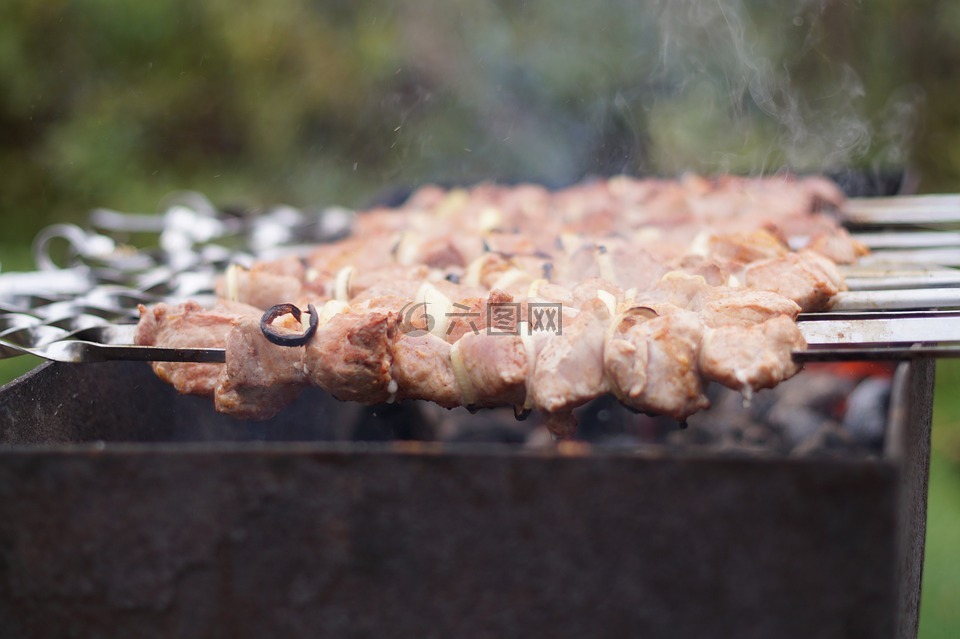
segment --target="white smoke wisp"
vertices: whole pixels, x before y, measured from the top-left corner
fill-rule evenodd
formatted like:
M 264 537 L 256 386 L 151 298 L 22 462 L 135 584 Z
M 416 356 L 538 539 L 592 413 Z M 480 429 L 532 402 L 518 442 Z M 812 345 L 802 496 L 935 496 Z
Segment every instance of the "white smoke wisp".
M 755 173 L 773 172 L 783 168 L 804 171 L 827 171 L 850 165 L 870 152 L 873 133 L 868 119 L 861 113 L 864 87 L 855 70 L 847 64 L 816 55 L 816 88 L 793 82 L 789 64 L 817 48 L 823 3 L 811 2 L 793 6 L 790 13 L 768 8 L 759 30 L 742 2 L 735 0 L 714 0 L 710 2 L 682 0 L 665 3 L 659 15 L 661 53 L 655 81 L 670 88 L 670 94 L 656 98 L 661 117 L 669 119 L 664 113 L 680 113 L 691 101 L 700 103 L 700 116 L 711 119 L 696 147 L 684 147 L 683 136 L 678 136 L 680 149 L 660 150 L 667 163 L 676 166 L 697 162 L 695 156 L 712 159 L 717 170 L 739 169 Z M 662 140 L 666 144 L 678 145 L 678 138 Z M 692 124 L 666 126 L 667 131 Z

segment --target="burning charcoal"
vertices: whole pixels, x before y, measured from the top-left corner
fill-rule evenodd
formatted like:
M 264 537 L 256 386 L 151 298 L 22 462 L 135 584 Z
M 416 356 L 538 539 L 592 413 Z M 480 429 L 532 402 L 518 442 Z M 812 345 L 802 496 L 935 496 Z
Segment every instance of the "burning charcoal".
M 882 448 L 883 441 L 891 390 L 891 380 L 884 378 L 874 377 L 863 380 L 850 395 L 847 400 L 847 407 L 842 424 L 846 432 L 858 443 L 878 451 Z
M 791 404 L 819 408 L 822 413 L 829 414 L 834 406 L 842 402 L 853 389 L 855 385 L 854 381 L 828 373 L 805 371 L 804 374 L 781 384 L 772 391 L 778 397 L 778 401 L 786 401 Z
M 795 405 L 791 403 L 781 402 L 772 409 L 769 416 L 770 424 L 780 431 L 789 449 L 793 449 L 814 436 L 819 431 L 825 420 L 825 415 L 819 411 L 804 405 Z
M 792 451 L 791 455 L 801 457 L 836 457 L 854 455 L 859 451 L 856 443 L 848 433 L 844 431 L 840 425 L 833 422 L 827 422 L 822 425 L 815 434 L 801 443 Z

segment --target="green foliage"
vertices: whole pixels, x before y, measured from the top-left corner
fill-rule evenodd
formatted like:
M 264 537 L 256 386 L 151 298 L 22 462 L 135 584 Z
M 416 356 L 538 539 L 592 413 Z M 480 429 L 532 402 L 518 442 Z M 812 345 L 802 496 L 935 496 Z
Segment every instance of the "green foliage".
M 13 0 L 0 6 L 0 196 L 6 237 L 27 240 L 50 221 L 79 220 L 93 206 L 149 211 L 171 189 L 199 189 L 217 201 L 360 204 L 382 188 L 423 182 L 529 178 L 562 184 L 593 173 L 634 172 L 822 170 L 847 165 L 900 165 L 912 157 L 933 188 L 953 185 L 960 170 L 960 124 L 953 116 L 951 78 L 937 71 L 955 62 L 958 12 L 891 2 L 864 8 L 849 2 L 772 6 L 757 2 L 589 3 L 515 2 L 253 1 L 240 8 L 222 0 L 32 2 Z M 913 139 L 918 104 L 925 95 L 924 129 Z M 890 33 L 893 17 L 910 28 Z

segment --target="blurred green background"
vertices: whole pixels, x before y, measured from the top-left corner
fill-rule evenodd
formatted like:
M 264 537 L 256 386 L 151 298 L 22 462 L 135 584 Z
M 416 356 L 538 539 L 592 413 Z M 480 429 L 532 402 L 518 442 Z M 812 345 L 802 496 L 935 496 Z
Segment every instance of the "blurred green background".
M 918 190 L 960 192 L 960 5 L 953 2 L 889 0 L 868 3 L 824 0 L 772 4 L 757 1 L 556 3 L 545 0 L 484 2 L 255 0 L 240 4 L 221 0 L 47 1 L 6 0 L 0 10 L 0 269 L 31 269 L 30 242 L 50 222 L 82 222 L 94 206 L 148 213 L 172 190 L 196 189 L 220 204 L 363 205 L 390 192 L 430 181 L 536 180 L 555 186 L 595 175 L 706 173 L 836 172 L 850 167 L 869 174 L 908 169 Z M 945 362 L 939 366 L 921 637 L 960 637 L 960 399 L 960 366 Z M 23 358 L 0 362 L 0 383 L 36 364 Z

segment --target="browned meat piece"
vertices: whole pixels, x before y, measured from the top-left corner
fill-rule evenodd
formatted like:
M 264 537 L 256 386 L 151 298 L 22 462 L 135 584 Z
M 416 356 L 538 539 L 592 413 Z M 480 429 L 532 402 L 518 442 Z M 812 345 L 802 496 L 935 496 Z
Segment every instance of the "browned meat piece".
M 568 410 L 608 391 L 603 362 L 603 345 L 605 332 L 611 316 L 606 306 L 598 300 L 592 300 L 584 305 L 577 316 L 570 323 L 564 323 L 562 334 L 552 337 L 538 353 L 532 377 L 532 398 L 534 406 L 549 412 L 560 412 Z
M 704 332 L 699 355 L 700 372 L 707 378 L 731 388 L 749 393 L 756 389 L 770 388 L 797 373 L 801 368 L 792 361 L 791 351 L 805 348 L 806 344 L 795 322 L 787 315 L 780 315 L 757 324 L 745 326 L 725 325 L 718 328 L 708 328 Z
M 645 290 L 641 289 L 632 296 L 639 303 L 664 303 L 681 308 L 688 308 L 694 301 L 711 288 L 702 276 L 688 274 L 682 271 L 672 271 L 667 273 L 653 286 Z
M 831 299 L 841 290 L 843 280 L 832 263 L 813 252 L 803 251 L 799 253 L 789 253 L 779 258 L 750 263 L 744 270 L 744 282 L 750 288 L 775 292 L 797 303 L 804 312 L 820 311 L 828 307 Z
M 260 318 L 261 310 L 241 304 L 221 303 L 209 311 L 193 301 L 177 306 L 172 306 L 162 303 L 150 309 L 140 305 L 140 318 L 135 342 L 140 345 L 175 348 L 192 347 L 198 348 L 223 347 L 237 317 L 245 315 Z M 158 376 L 175 387 L 180 393 L 213 396 L 223 364 L 213 364 L 164 362 L 155 362 L 151 365 Z
M 716 287 L 705 292 L 698 301 L 698 311 L 704 324 L 710 327 L 733 326 L 754 326 L 775 317 L 783 316 L 795 320 L 800 311 L 799 304 L 777 293 L 760 290 L 747 290 L 738 288 Z
M 584 279 L 601 277 L 600 266 L 597 259 L 598 253 L 596 246 L 591 243 L 587 243 L 575 247 L 571 246 L 567 251 L 567 255 L 564 259 L 554 260 L 553 281 L 564 286 L 571 288 Z
M 222 366 L 215 391 L 215 405 L 217 410 L 243 419 L 269 419 L 296 398 L 308 383 L 303 366 L 304 347 L 286 347 L 273 344 L 263 336 L 259 320 L 251 317 L 239 317 L 226 337 L 226 365 Z
M 467 388 L 464 394 L 465 403 L 480 407 L 492 407 L 508 405 L 522 405 L 525 399 L 528 368 L 525 348 L 519 336 L 484 333 L 466 333 L 456 344 L 463 367 L 461 385 L 466 384 Z
M 746 264 L 757 260 L 781 257 L 789 251 L 787 244 L 778 236 L 766 229 L 760 229 L 750 232 L 712 235 L 708 241 L 708 247 L 709 257 L 721 264 Z
M 675 268 L 689 275 L 698 275 L 703 278 L 706 283 L 711 286 L 722 286 L 727 284 L 729 276 L 728 270 L 714 261 L 704 257 L 695 255 L 686 255 L 674 262 Z
M 317 274 L 318 278 L 325 280 L 333 277 L 341 269 L 348 266 L 359 267 L 370 270 L 382 267 L 395 265 L 395 253 L 397 238 L 392 235 L 374 235 L 364 236 L 357 235 L 332 244 L 322 245 L 306 256 L 307 270 Z
M 444 340 L 430 333 L 416 336 L 402 334 L 393 345 L 392 353 L 391 376 L 396 385 L 396 399 L 422 399 L 432 401 L 446 408 L 452 408 L 463 405 L 460 388 L 450 360 L 451 345 Z
M 391 312 L 371 311 L 363 314 L 349 313 L 336 314 L 325 326 L 320 327 L 307 346 L 303 360 L 307 378 L 312 384 L 322 387 L 338 399 L 375 403 L 386 402 L 395 391 L 391 389 L 391 346 L 395 336 L 398 318 L 396 314 Z
M 301 298 L 304 289 L 302 276 L 275 272 L 270 267 L 270 263 L 256 264 L 250 271 L 237 267 L 232 267 L 225 276 L 219 279 L 216 285 L 216 293 L 221 298 L 245 303 L 260 309 L 266 309 L 277 304 L 285 303 Z
M 668 271 L 666 264 L 658 260 L 649 252 L 641 248 L 627 244 L 612 245 L 606 242 L 604 251 L 597 254 L 596 259 L 599 266 L 600 276 L 623 289 L 637 288 L 642 289 L 652 286 Z
M 572 288 L 573 306 L 577 308 L 583 308 L 589 301 L 598 299 L 599 295 L 606 294 L 606 299 L 613 299 L 618 303 L 624 299 L 624 292 L 614 284 L 607 280 L 599 278 L 589 278 L 584 280 Z
M 709 405 L 698 368 L 698 356 L 703 328 L 696 314 L 665 305 L 652 309 L 643 309 L 620 316 L 618 323 L 610 332 L 604 347 L 604 361 L 613 390 L 624 404 L 645 412 L 667 415 L 680 421 Z
M 422 233 L 404 232 L 393 251 L 397 263 L 404 266 L 421 264 L 431 268 L 442 269 L 450 267 L 463 267 L 482 252 L 482 242 L 477 241 L 476 246 L 471 246 L 467 243 L 459 241 L 454 235 L 448 233 L 423 235 Z
M 374 269 L 370 269 L 358 264 L 350 275 L 347 290 L 348 296 L 351 301 L 358 297 L 367 298 L 385 294 L 384 289 L 389 289 L 394 295 L 400 287 L 404 287 L 404 294 L 408 294 L 406 289 L 412 288 L 410 295 L 414 295 L 417 289 L 430 274 L 430 269 L 422 265 L 405 266 L 393 265 Z
M 389 279 L 381 283 L 370 287 L 350 299 L 350 306 L 356 309 L 371 309 L 385 307 L 394 310 L 398 310 L 408 303 L 413 302 L 418 291 L 422 285 L 422 281 L 418 280 L 397 279 L 395 280 Z
M 514 331 L 521 318 L 522 306 L 514 306 L 514 296 L 495 288 L 486 296 L 467 297 L 454 300 L 446 313 L 447 327 L 444 333 L 445 340 L 451 344 L 456 342 L 466 335 L 486 332 L 489 326 L 497 327 L 499 321 L 502 325 L 498 332 Z M 467 287 L 462 287 L 458 290 L 465 292 L 473 292 Z
M 813 237 L 805 247 L 839 264 L 852 264 L 860 257 L 866 255 L 869 251 L 864 245 L 853 239 L 844 228 L 838 228 L 829 233 L 820 233 Z

